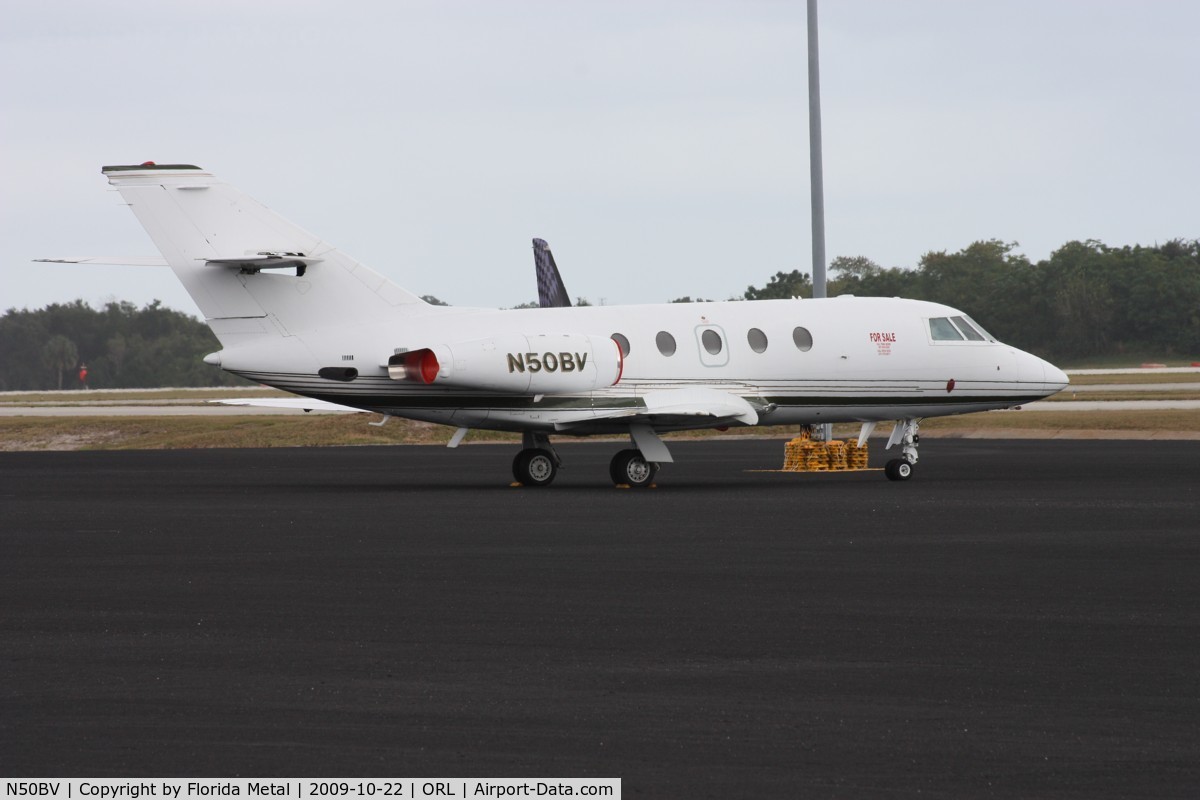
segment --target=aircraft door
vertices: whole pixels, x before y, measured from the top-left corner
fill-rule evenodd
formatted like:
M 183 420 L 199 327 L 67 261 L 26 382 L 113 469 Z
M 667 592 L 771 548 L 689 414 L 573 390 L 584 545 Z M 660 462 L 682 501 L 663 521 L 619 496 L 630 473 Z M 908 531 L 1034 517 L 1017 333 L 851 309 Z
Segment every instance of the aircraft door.
M 729 343 L 724 331 L 719 325 L 702 325 L 695 328 L 695 333 L 700 361 L 705 367 L 723 367 L 729 362 Z

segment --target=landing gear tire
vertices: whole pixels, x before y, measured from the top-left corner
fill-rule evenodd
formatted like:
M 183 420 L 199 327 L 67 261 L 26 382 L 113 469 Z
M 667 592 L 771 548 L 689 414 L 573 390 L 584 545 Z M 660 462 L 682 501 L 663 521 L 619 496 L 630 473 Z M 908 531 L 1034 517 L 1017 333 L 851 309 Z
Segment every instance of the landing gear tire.
M 522 485 L 530 487 L 539 487 L 548 486 L 556 476 L 558 469 L 554 456 L 550 451 L 538 448 L 531 448 L 520 451 L 513 460 L 513 475 L 515 480 Z
M 895 459 L 888 462 L 885 467 L 885 473 L 888 479 L 892 481 L 906 481 L 911 478 L 913 471 L 913 465 L 906 459 Z
M 615 485 L 627 485 L 633 488 L 644 488 L 650 485 L 658 469 L 658 464 L 654 462 L 647 462 L 639 450 L 633 449 L 627 449 L 617 453 L 610 463 L 610 477 Z

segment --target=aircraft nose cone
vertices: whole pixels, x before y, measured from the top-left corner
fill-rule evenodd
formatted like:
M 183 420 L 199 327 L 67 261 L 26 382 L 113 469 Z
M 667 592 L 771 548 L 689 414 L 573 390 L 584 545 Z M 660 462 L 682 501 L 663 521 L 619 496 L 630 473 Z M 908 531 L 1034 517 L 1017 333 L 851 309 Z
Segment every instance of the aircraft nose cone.
M 1019 379 L 1024 386 L 1043 397 L 1048 397 L 1064 389 L 1069 383 L 1069 378 L 1062 370 L 1037 356 L 1029 353 L 1018 351 Z
M 1047 362 L 1045 368 L 1045 375 L 1044 379 L 1047 384 L 1047 388 L 1056 391 L 1060 391 L 1068 386 L 1070 382 L 1068 375 L 1063 371 L 1054 365 Z

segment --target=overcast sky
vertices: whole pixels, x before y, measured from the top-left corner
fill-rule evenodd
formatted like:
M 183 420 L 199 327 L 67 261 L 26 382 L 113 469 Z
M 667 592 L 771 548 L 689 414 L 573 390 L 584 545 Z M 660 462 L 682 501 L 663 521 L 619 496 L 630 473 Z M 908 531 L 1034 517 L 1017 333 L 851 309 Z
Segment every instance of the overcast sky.
M 724 300 L 784 269 L 811 270 L 804 1 L 394 0 L 383 2 L 292 0 L 6 0 L 0 35 L 0 249 L 0 310 L 74 300 L 151 302 L 199 313 L 167 269 L 33 265 L 33 258 L 72 255 L 157 255 L 149 239 L 100 174 L 101 165 L 155 162 L 200 165 L 409 289 L 460 305 L 509 306 L 536 298 L 530 238 L 549 240 L 570 294 L 609 304 L 662 302 L 684 294 Z M 1034 261 L 1074 238 L 1123 245 L 1200 237 L 1200 101 L 1200 2 L 823 0 L 820 21 L 828 255 L 864 255 L 885 266 L 914 266 L 928 250 L 957 250 L 978 239 L 1014 241 Z

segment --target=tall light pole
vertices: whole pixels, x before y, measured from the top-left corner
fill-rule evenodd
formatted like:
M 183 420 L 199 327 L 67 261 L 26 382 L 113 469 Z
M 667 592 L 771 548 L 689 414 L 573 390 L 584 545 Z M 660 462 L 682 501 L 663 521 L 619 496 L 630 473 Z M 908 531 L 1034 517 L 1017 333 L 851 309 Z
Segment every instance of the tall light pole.
M 818 40 L 817 19 L 817 0 L 807 0 L 808 79 L 809 99 L 810 179 L 812 227 L 812 244 L 813 298 L 826 298 L 826 263 L 824 217 L 822 153 Z
M 809 99 L 810 181 L 812 240 L 813 298 L 823 298 L 827 297 L 822 153 L 817 8 L 817 0 L 807 0 L 808 79 Z M 832 440 L 832 424 L 825 423 L 817 426 L 819 439 L 828 442 Z

